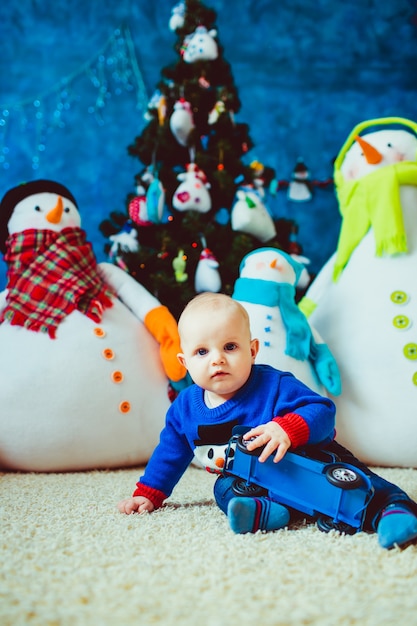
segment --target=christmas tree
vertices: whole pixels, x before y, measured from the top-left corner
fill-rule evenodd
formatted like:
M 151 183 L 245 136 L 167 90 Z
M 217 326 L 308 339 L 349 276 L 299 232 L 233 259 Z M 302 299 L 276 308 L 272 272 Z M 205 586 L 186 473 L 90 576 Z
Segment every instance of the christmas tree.
M 140 161 L 143 168 L 136 176 L 136 193 L 128 194 L 125 212 L 114 212 L 100 224 L 100 230 L 109 240 L 106 250 L 113 262 L 119 264 L 152 293 L 178 317 L 186 303 L 197 293 L 203 291 L 220 291 L 231 295 L 243 255 L 261 246 L 276 247 L 290 253 L 301 254 L 301 249 L 296 241 L 297 225 L 292 220 L 272 218 L 267 208 L 268 196 L 284 186 L 286 181 L 276 181 L 274 169 L 256 161 L 250 161 L 248 153 L 253 146 L 247 123 L 237 123 L 236 117 L 241 105 L 230 67 L 224 57 L 216 26 L 216 12 L 197 0 L 185 0 L 174 7 L 169 25 L 177 38 L 174 48 L 178 58 L 175 63 L 162 69 L 160 81 L 148 105 L 147 124 L 142 132 L 128 148 L 128 153 Z

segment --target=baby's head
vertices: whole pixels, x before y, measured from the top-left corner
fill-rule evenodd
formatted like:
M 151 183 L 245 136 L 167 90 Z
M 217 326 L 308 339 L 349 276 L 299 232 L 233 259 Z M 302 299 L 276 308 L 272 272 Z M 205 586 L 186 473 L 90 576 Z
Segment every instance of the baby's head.
M 248 378 L 258 350 L 258 339 L 251 339 L 249 317 L 244 307 L 229 296 L 222 294 L 207 292 L 197 296 L 187 304 L 178 322 L 182 353 L 178 355 L 179 360 L 188 370 L 194 382 L 224 399 L 230 397 L 245 383 Z

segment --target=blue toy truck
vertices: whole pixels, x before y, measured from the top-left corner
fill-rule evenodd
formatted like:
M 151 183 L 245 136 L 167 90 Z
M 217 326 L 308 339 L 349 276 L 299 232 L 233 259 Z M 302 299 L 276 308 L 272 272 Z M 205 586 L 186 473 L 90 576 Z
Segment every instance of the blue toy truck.
M 366 507 L 373 495 L 373 489 L 369 477 L 356 467 L 343 462 L 333 453 L 313 446 L 298 449 L 293 452 L 287 452 L 281 461 L 274 463 L 271 455 L 263 464 L 257 460 L 263 448 L 258 448 L 252 451 L 247 450 L 247 444 L 241 432 L 232 436 L 226 454 L 226 473 L 237 477 L 232 487 L 236 496 L 268 496 L 273 500 L 317 519 L 318 528 L 325 533 L 333 529 L 352 535 L 362 529 Z

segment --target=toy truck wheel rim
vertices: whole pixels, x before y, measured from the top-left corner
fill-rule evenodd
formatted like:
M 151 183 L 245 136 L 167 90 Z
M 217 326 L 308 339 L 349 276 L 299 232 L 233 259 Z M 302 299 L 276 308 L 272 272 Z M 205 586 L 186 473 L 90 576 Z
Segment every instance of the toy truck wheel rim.
M 240 497 L 244 496 L 255 497 L 259 497 L 267 495 L 268 491 L 265 489 L 255 484 L 251 484 L 247 483 L 244 479 L 235 479 L 232 485 L 232 489 L 235 495 Z
M 324 516 L 320 516 L 317 520 L 317 526 L 321 532 L 327 533 L 335 529 L 339 533 L 351 535 L 356 533 L 357 529 L 345 523 L 341 522 L 334 522 L 331 517 Z
M 335 464 L 327 468 L 326 473 L 326 477 L 330 483 L 336 486 L 346 490 L 358 488 L 362 484 L 362 480 L 361 476 L 357 474 L 354 470 L 347 467 L 342 464 L 339 465 Z
M 253 456 L 260 456 L 261 453 L 264 448 L 264 446 L 258 447 L 251 451 L 247 449 L 247 444 L 248 446 L 249 441 L 243 439 L 243 436 L 240 436 L 237 441 L 237 447 L 238 447 L 240 451 L 244 452 L 246 454 Z

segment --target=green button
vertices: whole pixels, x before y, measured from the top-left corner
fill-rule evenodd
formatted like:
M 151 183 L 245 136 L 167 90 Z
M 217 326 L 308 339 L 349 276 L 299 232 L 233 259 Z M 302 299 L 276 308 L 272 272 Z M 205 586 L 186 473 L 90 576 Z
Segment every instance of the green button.
M 398 315 L 393 318 L 393 323 L 394 327 L 400 330 L 405 330 L 411 327 L 412 324 L 410 320 L 407 316 L 403 315 Z
M 408 359 L 413 360 L 417 360 L 417 344 L 415 343 L 409 343 L 404 346 L 403 351 L 404 356 Z
M 397 290 L 393 292 L 392 292 L 390 296 L 391 301 L 395 304 L 401 304 L 399 305 L 405 304 L 408 300 L 408 296 L 405 291 Z
M 413 384 L 417 386 L 417 373 L 416 371 L 413 375 L 412 380 Z

